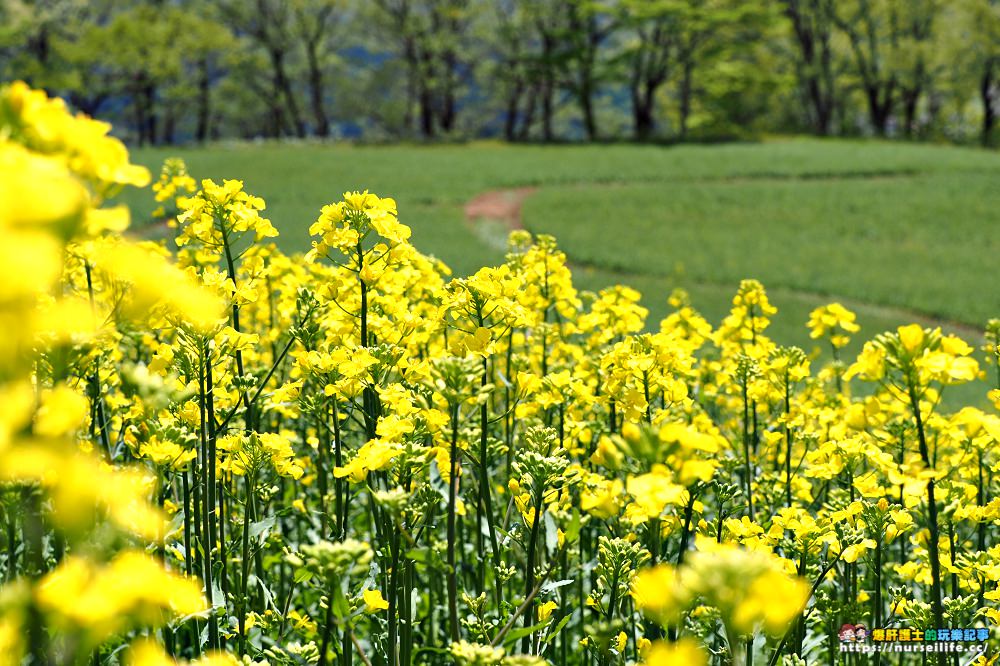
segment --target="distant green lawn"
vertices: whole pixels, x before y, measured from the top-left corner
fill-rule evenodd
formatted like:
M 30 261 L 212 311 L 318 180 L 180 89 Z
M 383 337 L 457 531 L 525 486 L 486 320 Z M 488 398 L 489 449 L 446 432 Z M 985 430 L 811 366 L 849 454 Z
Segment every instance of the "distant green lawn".
M 543 189 L 525 203 L 526 226 L 555 234 L 568 254 L 579 262 L 626 272 L 668 276 L 694 284 L 732 285 L 742 277 L 756 277 L 769 286 L 896 307 L 977 326 L 1000 313 L 1000 291 L 990 288 L 990 276 L 1000 252 L 1000 173 L 946 173 L 905 176 L 803 180 L 754 179 L 625 185 L 617 188 L 561 187 Z
M 523 221 L 528 230 L 554 234 L 574 264 L 579 286 L 594 289 L 619 281 L 642 290 L 654 321 L 666 312 L 666 297 L 676 285 L 689 289 L 697 306 L 716 323 L 724 314 L 741 277 L 759 278 L 780 310 L 771 333 L 780 342 L 813 348 L 803 326 L 812 307 L 837 299 L 858 310 L 864 337 L 915 319 L 956 329 L 972 342 L 988 317 L 1000 315 L 1000 295 L 993 267 L 1000 250 L 1000 154 L 965 148 L 878 142 L 796 139 L 709 146 L 509 146 L 504 144 L 353 146 L 306 144 L 245 144 L 134 151 L 134 158 L 156 172 L 165 156 L 182 156 L 195 177 L 238 178 L 268 202 L 268 214 L 281 233 L 280 245 L 288 252 L 304 251 L 309 248 L 308 228 L 324 204 L 337 200 L 344 190 L 365 188 L 398 199 L 401 220 L 413 228 L 413 241 L 421 251 L 439 256 L 460 275 L 503 259 L 497 230 L 472 227 L 465 221 L 462 206 L 470 198 L 489 189 L 538 186 L 525 203 Z M 149 193 L 130 195 L 138 217 L 153 207 Z

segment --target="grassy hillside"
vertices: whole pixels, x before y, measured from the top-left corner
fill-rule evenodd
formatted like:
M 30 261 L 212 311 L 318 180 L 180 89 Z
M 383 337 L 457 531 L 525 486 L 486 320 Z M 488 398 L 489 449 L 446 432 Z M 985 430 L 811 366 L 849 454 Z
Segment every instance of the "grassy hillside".
M 997 223 L 1000 219 L 1000 172 L 967 173 L 945 172 L 907 176 L 841 177 L 802 180 L 765 178 L 631 184 L 618 187 L 557 187 L 543 189 L 526 201 L 525 220 L 528 228 L 552 232 L 575 260 L 616 270 L 671 277 L 695 284 L 733 284 L 743 277 L 756 277 L 769 286 L 899 308 L 977 326 L 1000 311 L 1000 294 L 991 293 L 986 279 L 1000 251 Z
M 740 277 L 762 279 L 780 310 L 772 334 L 780 341 L 812 348 L 803 325 L 811 308 L 838 298 L 859 311 L 864 337 L 911 319 L 946 325 L 973 340 L 988 316 L 1000 316 L 1000 291 L 993 288 L 992 266 L 1000 246 L 1000 155 L 975 149 L 876 142 L 795 139 L 762 143 L 707 146 L 511 146 L 499 144 L 358 147 L 305 144 L 218 145 L 205 148 L 136 151 L 136 159 L 156 170 L 165 156 L 180 155 L 196 177 L 243 178 L 251 191 L 264 197 L 286 251 L 308 249 L 308 228 L 322 206 L 349 189 L 364 188 L 397 198 L 402 220 L 413 227 L 416 246 L 445 260 L 459 275 L 502 258 L 501 233 L 466 222 L 463 203 L 487 190 L 528 186 L 537 188 L 524 203 L 523 222 L 531 231 L 555 234 L 577 268 L 577 282 L 590 289 L 621 281 L 641 289 L 654 317 L 662 316 L 670 289 L 684 285 L 704 312 L 716 321 L 724 314 Z M 140 211 L 152 209 L 148 192 L 132 197 Z

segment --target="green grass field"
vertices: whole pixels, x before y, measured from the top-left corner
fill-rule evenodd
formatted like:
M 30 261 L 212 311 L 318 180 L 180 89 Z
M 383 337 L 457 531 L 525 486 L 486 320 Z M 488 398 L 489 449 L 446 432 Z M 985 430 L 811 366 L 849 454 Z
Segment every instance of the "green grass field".
M 292 252 L 309 249 L 308 228 L 323 205 L 337 199 L 344 190 L 364 188 L 398 199 L 401 220 L 413 227 L 413 241 L 422 251 L 439 256 L 459 275 L 502 259 L 502 232 L 466 222 L 462 206 L 471 198 L 488 190 L 529 186 L 537 188 L 524 202 L 523 223 L 530 231 L 554 234 L 573 262 L 579 287 L 594 289 L 619 281 L 640 288 L 654 321 L 666 311 L 666 297 L 675 286 L 687 287 L 699 308 L 716 323 L 724 314 L 740 278 L 753 276 L 763 281 L 780 312 L 770 333 L 780 342 L 813 348 L 803 325 L 812 307 L 837 299 L 859 312 L 863 338 L 910 320 L 942 325 L 974 341 L 987 318 L 1000 315 L 1000 294 L 990 270 L 1000 247 L 1000 154 L 965 148 L 880 142 L 794 139 L 757 143 L 667 147 L 626 145 L 556 146 L 509 146 L 504 144 L 361 146 L 306 144 L 242 144 L 183 149 L 135 151 L 135 159 L 156 171 L 165 156 L 183 156 L 195 177 L 242 178 L 250 191 L 265 197 L 283 249 Z M 152 208 L 149 192 L 130 197 L 139 214 Z

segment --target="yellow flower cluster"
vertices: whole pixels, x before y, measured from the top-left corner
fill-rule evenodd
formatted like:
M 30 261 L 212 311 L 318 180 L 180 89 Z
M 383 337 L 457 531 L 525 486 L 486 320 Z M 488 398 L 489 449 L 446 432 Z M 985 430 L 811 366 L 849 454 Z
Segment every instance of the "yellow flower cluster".
M 717 544 L 709 540 L 699 540 L 698 549 L 691 553 L 684 565 L 678 569 L 668 565 L 662 565 L 640 572 L 633 584 L 632 594 L 640 608 L 666 625 L 678 622 L 682 612 L 694 604 L 705 604 L 713 607 L 720 613 L 723 624 L 731 637 L 750 634 L 759 626 L 771 635 L 783 633 L 794 618 L 802 612 L 810 595 L 809 585 L 788 572 L 794 570 L 794 564 L 776 557 L 764 551 L 753 551 L 726 544 Z
M 125 467 L 112 451 L 111 431 L 124 423 L 120 415 L 110 416 L 116 400 L 103 398 L 107 387 L 122 381 L 122 374 L 108 371 L 119 359 L 112 350 L 126 328 L 166 316 L 200 326 L 222 314 L 216 302 L 158 251 L 128 242 L 116 234 L 128 225 L 128 210 L 103 205 L 125 185 L 144 186 L 150 181 L 147 169 L 131 164 L 125 147 L 109 134 L 109 125 L 70 113 L 63 102 L 18 82 L 0 88 L 0 227 L 5 239 L 0 255 L 5 270 L 0 289 L 0 319 L 4 329 L 0 349 L 0 469 L 5 488 L 18 489 L 18 502 L 6 508 L 20 512 L 24 539 L 16 541 L 12 516 L 7 541 L 6 578 L 13 581 L 3 602 L 1 663 L 20 663 L 22 654 L 44 655 L 46 626 L 57 632 L 51 641 L 56 654 L 68 662 L 121 632 L 206 610 L 202 586 L 166 570 L 163 563 L 136 550 L 124 549 L 104 565 L 102 552 L 130 534 L 155 543 L 169 530 L 155 499 L 156 479 L 145 467 Z M 55 540 L 55 558 L 45 552 L 45 539 Z
M 817 308 L 813 311 L 807 324 L 810 332 L 810 337 L 814 339 L 828 338 L 832 346 L 836 349 L 844 348 L 849 342 L 849 334 L 857 333 L 860 329 L 856 321 L 856 315 L 839 303 L 833 303 Z
M 207 610 L 208 606 L 200 586 L 193 581 L 165 571 L 160 563 L 142 552 L 125 551 L 118 554 L 107 565 L 99 565 L 80 557 L 71 556 L 40 580 L 36 596 L 39 607 L 51 617 L 52 627 L 66 635 L 83 631 L 87 645 L 93 646 L 126 629 L 131 624 L 142 626 L 159 626 L 167 617 L 186 616 Z

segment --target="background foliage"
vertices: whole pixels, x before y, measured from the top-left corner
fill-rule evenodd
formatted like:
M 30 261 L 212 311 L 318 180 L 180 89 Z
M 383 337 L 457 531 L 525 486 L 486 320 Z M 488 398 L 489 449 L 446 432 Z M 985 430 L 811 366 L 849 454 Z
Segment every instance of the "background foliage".
M 643 139 L 704 139 L 806 131 L 824 135 L 881 135 L 991 142 L 1000 94 L 1000 3 L 995 0 L 344 0 L 177 0 L 167 1 L 3 0 L 0 4 L 0 79 L 19 78 L 67 97 L 79 110 L 115 121 L 118 130 L 139 143 L 166 143 L 224 137 L 345 136 L 370 139 L 500 137 L 510 140 Z

